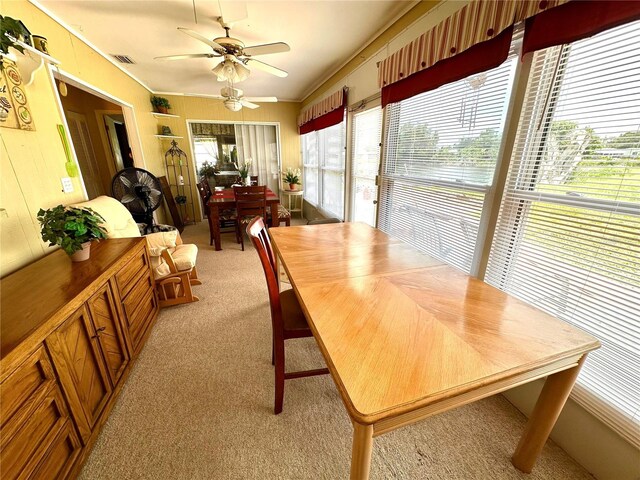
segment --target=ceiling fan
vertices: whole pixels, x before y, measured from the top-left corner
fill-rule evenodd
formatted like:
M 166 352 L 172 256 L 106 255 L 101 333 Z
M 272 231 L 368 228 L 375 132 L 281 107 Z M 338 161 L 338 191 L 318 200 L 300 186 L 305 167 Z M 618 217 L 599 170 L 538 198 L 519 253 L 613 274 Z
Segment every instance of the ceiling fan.
M 276 76 L 284 78 L 289 73 L 278 68 L 253 58 L 254 56 L 286 52 L 290 51 L 290 46 L 283 42 L 279 42 L 250 46 L 245 46 L 242 41 L 229 35 L 231 25 L 224 22 L 223 17 L 218 17 L 217 20 L 225 31 L 227 35 L 211 40 L 189 28 L 178 27 L 179 30 L 188 35 L 199 40 L 212 48 L 213 53 L 201 53 L 174 55 L 155 57 L 155 59 L 170 60 L 178 60 L 190 58 L 224 58 L 222 62 L 213 69 L 219 81 L 227 81 L 238 82 L 248 78 L 250 71 L 249 67 L 254 67 Z
M 243 91 L 230 85 L 221 89 L 221 95 L 214 97 L 222 99 L 225 107 L 226 108 L 232 111 L 239 111 L 243 107 L 254 109 L 260 107 L 255 103 L 272 103 L 277 102 L 277 97 L 244 97 Z

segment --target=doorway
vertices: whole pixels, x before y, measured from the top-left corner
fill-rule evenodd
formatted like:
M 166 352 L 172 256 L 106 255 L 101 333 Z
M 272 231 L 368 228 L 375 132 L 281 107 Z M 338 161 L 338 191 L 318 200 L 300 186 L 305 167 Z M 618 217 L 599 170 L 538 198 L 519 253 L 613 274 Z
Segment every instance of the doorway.
M 66 95 L 60 97 L 64 115 L 66 119 L 72 143 L 87 193 L 89 199 L 102 195 L 108 195 L 111 190 L 111 180 L 116 173 L 125 167 L 125 159 L 128 166 L 133 164 L 124 118 L 122 107 L 118 105 L 72 85 L 66 85 Z
M 124 168 L 133 166 L 146 169 L 141 140 L 136 121 L 133 106 L 57 68 L 49 67 L 50 78 L 58 101 L 58 107 L 64 121 L 68 140 L 71 145 L 71 153 L 76 161 L 87 200 L 100 195 L 109 195 L 111 191 L 111 180 L 116 173 Z

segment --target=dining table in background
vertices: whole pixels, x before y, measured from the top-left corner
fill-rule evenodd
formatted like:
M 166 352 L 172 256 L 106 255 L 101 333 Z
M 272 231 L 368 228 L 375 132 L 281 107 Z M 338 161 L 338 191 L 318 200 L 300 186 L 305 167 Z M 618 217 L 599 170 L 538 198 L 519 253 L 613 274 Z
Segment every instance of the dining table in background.
M 353 432 L 351 479 L 368 479 L 374 437 L 451 409 L 544 377 L 546 381 L 512 459 L 513 466 L 524 472 L 530 472 L 570 393 L 587 353 L 599 347 L 598 339 L 520 300 L 363 223 L 340 223 L 269 230 L 276 256 L 286 271 L 352 422 Z
M 220 210 L 235 209 L 235 202 L 233 189 L 225 189 L 223 190 L 214 190 L 207 203 L 209 211 L 208 220 L 210 231 L 214 241 L 216 251 L 222 250 L 220 232 Z M 278 219 L 278 207 L 280 200 L 278 196 L 274 192 L 267 188 L 266 193 L 266 200 L 267 208 L 270 209 L 272 219 Z M 277 227 L 279 222 L 273 222 L 273 227 Z

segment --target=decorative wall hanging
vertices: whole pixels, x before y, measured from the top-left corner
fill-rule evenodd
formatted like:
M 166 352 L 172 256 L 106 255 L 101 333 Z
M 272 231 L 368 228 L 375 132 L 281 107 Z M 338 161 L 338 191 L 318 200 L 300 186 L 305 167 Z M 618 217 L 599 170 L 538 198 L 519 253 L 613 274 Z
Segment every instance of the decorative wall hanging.
M 26 130 L 35 131 L 35 127 L 25 91 L 21 75 L 14 62 L 3 56 L 2 60 L 4 67 L 0 75 L 0 126 Z

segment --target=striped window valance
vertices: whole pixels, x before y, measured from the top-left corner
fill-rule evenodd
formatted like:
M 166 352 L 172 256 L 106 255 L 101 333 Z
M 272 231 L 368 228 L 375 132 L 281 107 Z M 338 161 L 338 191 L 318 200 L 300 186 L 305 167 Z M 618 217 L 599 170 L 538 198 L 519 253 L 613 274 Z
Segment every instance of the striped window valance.
M 325 114 L 337 109 L 343 107 L 344 97 L 344 90 L 340 88 L 340 90 L 301 111 L 298 118 L 298 126 L 300 127 L 306 123 L 320 117 Z
M 473 0 L 449 17 L 382 61 L 379 66 L 378 81 L 380 89 L 395 83 L 413 74 L 429 68 L 438 62 L 455 56 L 480 43 L 491 40 L 516 23 L 569 1 L 570 0 L 521 0 L 515 1 Z

